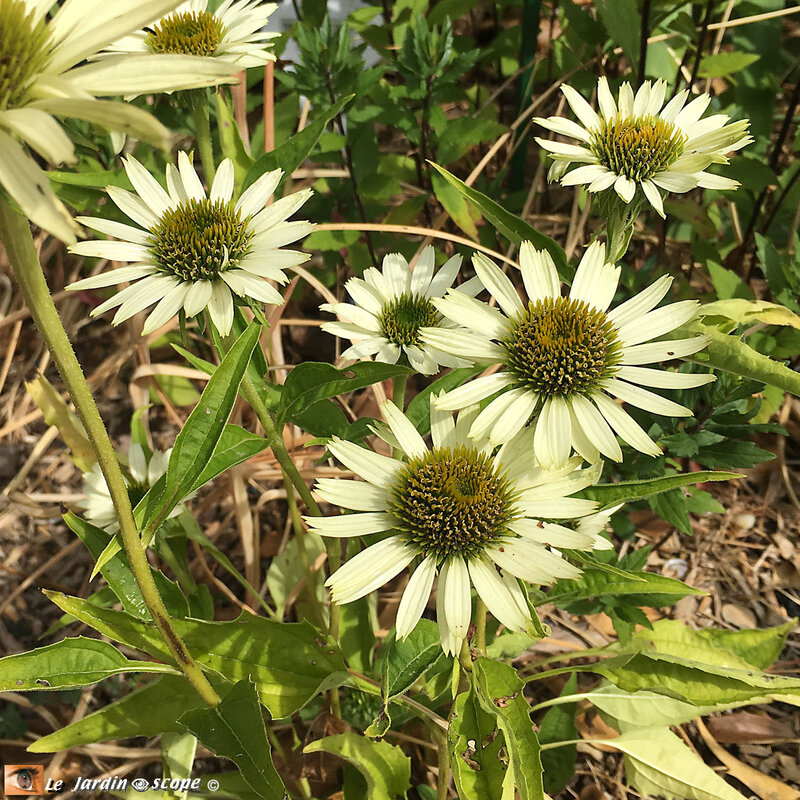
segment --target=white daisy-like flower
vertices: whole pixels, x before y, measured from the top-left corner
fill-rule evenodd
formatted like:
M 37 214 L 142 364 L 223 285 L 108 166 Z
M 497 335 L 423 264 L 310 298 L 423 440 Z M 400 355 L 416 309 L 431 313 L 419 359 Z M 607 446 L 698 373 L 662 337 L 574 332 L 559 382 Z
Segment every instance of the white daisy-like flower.
M 92 317 L 119 306 L 112 323 L 116 325 L 157 302 L 144 327 L 143 335 L 158 329 L 182 309 L 191 318 L 206 309 L 221 336 L 230 333 L 234 312 L 233 294 L 263 303 L 282 305 L 283 297 L 265 278 L 284 284 L 288 279 L 282 270 L 307 261 L 309 254 L 279 248 L 306 236 L 315 227 L 307 221 L 285 221 L 312 196 L 310 188 L 291 194 L 265 207 L 283 174 L 280 169 L 263 174 L 233 203 L 234 169 L 229 158 L 220 163 L 208 196 L 185 151 L 178 154 L 178 167 L 167 165 L 165 190 L 133 156 L 123 162 L 136 194 L 111 185 L 106 189 L 113 202 L 140 227 L 97 218 L 79 217 L 80 222 L 93 230 L 116 237 L 120 241 L 100 240 L 81 242 L 70 247 L 70 251 L 80 255 L 130 263 L 130 265 L 78 281 L 67 288 L 71 290 L 95 289 L 129 281 L 133 283 L 92 310 Z
M 594 550 L 595 533 L 581 533 L 560 523 L 596 512 L 595 502 L 569 496 L 595 482 L 600 472 L 599 465 L 577 470 L 580 459 L 574 458 L 555 471 L 543 470 L 533 455 L 533 432 L 525 429 L 496 453 L 494 446 L 467 436 L 478 409 L 464 409 L 455 421 L 450 412 L 430 411 L 432 447 L 428 447 L 414 426 L 395 405 L 386 400 L 380 408 L 387 424 L 375 430 L 403 456 L 392 459 L 335 437 L 328 445 L 331 454 L 365 481 L 321 478 L 314 487 L 322 500 L 356 512 L 340 516 L 306 518 L 308 525 L 322 535 L 332 537 L 383 536 L 337 570 L 327 581 L 334 603 L 347 604 L 379 588 L 417 559 L 397 611 L 396 634 L 404 638 L 414 629 L 424 610 L 438 572 L 436 611 L 442 647 L 450 654 L 458 652 L 472 618 L 471 585 L 497 620 L 513 631 L 524 631 L 532 619 L 519 579 L 539 586 L 580 575 L 580 571 L 549 547 Z
M 437 373 L 442 366 L 453 368 L 467 366 L 469 362 L 421 342 L 419 332 L 422 327 L 432 326 L 446 329 L 456 327 L 438 312 L 432 302 L 432 298 L 441 298 L 454 282 L 462 262 L 461 255 L 452 256 L 439 270 L 435 270 L 435 249 L 429 245 L 421 253 L 413 270 L 401 253 L 390 253 L 384 257 L 381 270 L 372 267 L 365 270 L 363 279 L 351 277 L 344 286 L 354 303 L 322 304 L 319 309 L 335 314 L 339 321 L 322 323 L 322 329 L 331 334 L 352 340 L 353 345 L 342 353 L 344 359 L 361 359 L 373 356 L 380 362 L 394 364 L 404 356 L 417 372 L 428 375 Z M 456 291 L 473 297 L 483 287 L 474 278 L 457 287 Z
M 520 249 L 520 269 L 528 299 L 524 303 L 510 279 L 482 253 L 472 259 L 477 274 L 500 308 L 452 293 L 433 303 L 444 316 L 463 327 L 457 330 L 422 329 L 422 341 L 466 359 L 500 365 L 501 370 L 461 386 L 435 401 L 439 409 L 456 410 L 496 395 L 475 420 L 469 436 L 499 444 L 511 438 L 536 415 L 534 449 L 541 465 L 554 468 L 568 460 L 572 447 L 592 464 L 602 455 L 619 462 L 623 456 L 614 433 L 637 450 L 654 456 L 662 452 L 647 434 L 612 397 L 659 415 L 691 417 L 691 410 L 642 387 L 685 389 L 714 381 L 712 374 L 689 374 L 645 368 L 640 365 L 689 356 L 707 345 L 706 336 L 653 341 L 689 321 L 697 313 L 697 301 L 682 301 L 656 308 L 673 281 L 668 275 L 612 310 L 608 310 L 618 284 L 620 268 L 605 261 L 603 244 L 595 242 L 584 253 L 568 296 L 562 296 L 556 269 L 547 251 L 536 251 L 528 241 Z
M 19 143 L 19 139 L 52 164 L 76 162 L 73 144 L 55 117 L 77 118 L 167 147 L 169 131 L 148 113 L 133 105 L 96 98 L 146 92 L 161 92 L 208 85 L 230 79 L 230 67 L 204 58 L 148 54 L 139 56 L 118 55 L 98 63 L 85 63 L 110 43 L 177 5 L 177 0 L 148 0 L 136 4 L 104 0 L 72 0 L 60 4 L 50 20 L 47 15 L 54 3 L 47 0 L 0 0 L 0 183 L 31 221 L 64 241 L 75 242 L 75 226 L 64 205 L 54 196 L 45 173 Z
M 578 145 L 537 138 L 537 142 L 550 153 L 554 160 L 549 177 L 565 186 L 586 185 L 589 192 L 599 192 L 612 188 L 626 204 L 632 202 L 639 188 L 657 213 L 664 216 L 661 191 L 684 193 L 696 187 L 724 190 L 738 188 L 739 182 L 704 171 L 712 164 L 728 164 L 726 153 L 740 149 L 754 140 L 748 133 L 749 120 L 731 122 L 727 115 L 717 114 L 701 118 L 712 98 L 705 92 L 687 103 L 689 92 L 684 90 L 664 104 L 667 86 L 664 81 L 644 82 L 635 95 L 629 83 L 621 84 L 617 101 L 613 98 L 606 77 L 600 77 L 598 84 L 599 115 L 576 90 L 565 84 L 561 88 L 580 124 L 562 117 L 535 118 L 536 122 L 554 132 L 579 140 Z M 581 165 L 567 172 L 575 164 Z
M 259 66 L 276 59 L 269 49 L 271 40 L 280 34 L 264 30 L 269 17 L 277 8 L 276 3 L 266 3 L 261 0 L 225 0 L 213 11 L 210 0 L 186 0 L 166 16 L 152 18 L 147 28 L 121 38 L 106 49 L 106 53 L 156 53 L 187 54 L 208 57 L 235 65 L 239 70 Z
M 83 516 L 92 524 L 108 532 L 115 532 L 119 527 L 115 508 L 106 482 L 99 465 L 95 462 L 91 471 L 83 474 L 83 488 L 86 498 L 75 503 L 83 512 Z M 165 451 L 154 451 L 148 460 L 141 445 L 133 442 L 128 453 L 128 469 L 130 477 L 126 479 L 126 484 L 134 506 L 166 471 L 172 449 Z M 169 514 L 168 518 L 177 517 L 185 508 L 184 500 Z

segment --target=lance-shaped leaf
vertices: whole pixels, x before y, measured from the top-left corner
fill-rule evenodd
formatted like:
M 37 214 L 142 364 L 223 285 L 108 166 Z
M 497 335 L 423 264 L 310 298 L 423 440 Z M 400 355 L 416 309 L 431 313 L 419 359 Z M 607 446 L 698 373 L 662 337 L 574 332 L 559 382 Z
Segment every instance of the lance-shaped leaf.
M 543 800 L 544 796 L 540 745 L 530 717 L 530 707 L 523 692 L 524 685 L 513 667 L 485 658 L 479 658 L 474 664 L 473 672 L 478 698 L 483 710 L 494 717 L 505 740 L 509 761 L 509 772 L 513 777 L 514 785 L 521 800 Z
M 122 739 L 138 736 L 152 737 L 165 732 L 183 730 L 177 721 L 181 714 L 192 709 L 204 707 L 204 703 L 196 691 L 183 676 L 164 675 L 118 700 L 52 734 L 42 737 L 28 747 L 29 752 L 48 753 L 112 739 Z
M 429 162 L 443 177 L 479 210 L 486 220 L 515 245 L 519 246 L 524 241 L 530 241 L 536 249 L 547 251 L 553 259 L 560 276 L 565 279 L 569 272 L 564 251 L 553 239 L 541 233 L 505 209 L 486 195 L 470 187 L 439 165 Z
M 652 796 L 692 800 L 746 800 L 743 796 L 707 765 L 674 734 L 667 728 L 641 728 L 626 733 L 614 739 L 598 740 L 602 744 L 619 750 L 625 754 L 626 776 L 631 785 L 644 796 Z
M 400 748 L 387 742 L 373 740 L 352 732 L 348 732 L 340 735 L 329 736 L 311 743 L 303 749 L 305 753 L 326 752 L 338 756 L 357 768 L 366 780 L 369 800 L 395 800 L 397 796 L 405 797 L 406 792 L 410 787 L 410 760 Z
M 179 723 L 197 737 L 198 741 L 216 754 L 234 762 L 253 791 L 264 800 L 277 800 L 288 797 L 284 786 L 273 764 L 268 739 L 256 688 L 247 678 L 238 682 L 214 709 L 205 708 L 189 711 L 180 717 Z
M 0 659 L 0 691 L 21 691 L 66 689 L 90 685 L 113 675 L 132 672 L 175 673 L 175 669 L 165 664 L 130 660 L 109 643 L 83 637 L 65 639 L 57 643 Z
M 743 474 L 724 471 L 700 471 L 635 481 L 629 481 L 616 483 L 602 484 L 586 488 L 575 495 L 597 501 L 601 509 L 609 508 L 619 504 L 642 499 L 680 487 L 710 481 L 721 481 L 742 478 Z
M 242 186 L 242 192 L 246 189 L 264 173 L 279 168 L 284 171 L 283 181 L 306 160 L 317 143 L 329 122 L 335 118 L 355 95 L 350 95 L 343 98 L 325 111 L 301 131 L 290 138 L 283 144 L 274 150 L 261 156 L 252 166 L 249 170 Z
M 199 402 L 190 415 L 176 439 L 167 468 L 164 490 L 154 508 L 148 511 L 144 521 L 145 529 L 142 538 L 147 541 L 180 501 L 189 494 L 208 465 L 224 430 L 238 393 L 238 388 L 261 331 L 260 323 L 253 322 L 227 353 L 205 387 Z

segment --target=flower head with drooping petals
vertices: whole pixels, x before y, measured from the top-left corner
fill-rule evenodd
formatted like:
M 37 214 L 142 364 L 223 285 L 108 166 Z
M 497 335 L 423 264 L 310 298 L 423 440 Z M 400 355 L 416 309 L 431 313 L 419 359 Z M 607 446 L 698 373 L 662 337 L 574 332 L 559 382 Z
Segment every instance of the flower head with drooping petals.
M 567 461 L 573 448 L 592 464 L 602 455 L 619 462 L 623 458 L 615 433 L 637 450 L 655 456 L 662 451 L 612 397 L 648 411 L 669 416 L 691 416 L 690 410 L 641 386 L 681 389 L 695 387 L 714 380 L 714 375 L 681 373 L 639 366 L 663 360 L 681 358 L 701 350 L 708 342 L 704 336 L 651 342 L 689 321 L 697 313 L 697 301 L 681 301 L 656 309 L 673 281 L 666 276 L 614 309 L 608 310 L 617 288 L 620 268 L 606 262 L 602 243 L 592 243 L 581 260 L 568 296 L 562 296 L 557 271 L 549 254 L 524 241 L 520 251 L 520 268 L 528 299 L 524 303 L 510 279 L 484 255 L 477 253 L 472 260 L 478 276 L 501 308 L 451 293 L 435 303 L 439 312 L 462 328 L 454 330 L 423 329 L 422 341 L 466 359 L 500 365 L 501 370 L 470 382 L 435 400 L 438 409 L 456 410 L 497 395 L 476 418 L 469 436 L 499 444 L 511 438 L 536 415 L 534 445 L 539 463 L 552 469 Z
M 167 165 L 165 190 L 133 156 L 125 160 L 125 168 L 136 194 L 111 185 L 106 189 L 113 202 L 140 227 L 103 219 L 80 217 L 79 221 L 91 229 L 117 237 L 118 241 L 100 240 L 81 242 L 69 248 L 75 254 L 132 263 L 128 266 L 81 280 L 67 287 L 72 290 L 102 288 L 126 281 L 135 282 L 94 309 L 93 316 L 119 306 L 112 323 L 117 324 L 157 303 L 146 322 L 143 333 L 153 332 L 182 310 L 189 318 L 207 309 L 215 328 L 224 336 L 230 331 L 234 314 L 234 295 L 264 303 L 283 304 L 282 295 L 264 279 L 284 283 L 287 279 L 283 271 L 309 259 L 308 253 L 278 249 L 307 235 L 315 227 L 307 221 L 286 222 L 312 195 L 310 188 L 293 193 L 265 207 L 283 175 L 280 169 L 263 174 L 234 202 L 234 170 L 229 158 L 220 163 L 208 196 L 186 153 L 178 152 L 178 167 Z
M 351 278 L 344 284 L 354 303 L 323 304 L 320 308 L 336 315 L 339 320 L 323 323 L 322 329 L 334 335 L 350 339 L 354 344 L 342 353 L 342 358 L 359 359 L 375 356 L 377 361 L 395 364 L 403 355 L 417 372 L 429 375 L 437 373 L 441 366 L 454 367 L 466 366 L 467 362 L 420 341 L 419 331 L 426 326 L 454 327 L 452 323 L 442 317 L 432 304 L 432 299 L 441 297 L 451 288 L 461 266 L 461 255 L 452 256 L 439 270 L 435 270 L 435 249 L 429 246 L 422 251 L 413 271 L 401 253 L 391 253 L 385 256 L 381 270 L 372 267 L 365 270 L 363 279 Z M 482 287 L 474 279 L 459 286 L 456 290 L 467 295 L 476 293 Z
M 239 69 L 261 66 L 276 59 L 270 49 L 270 40 L 280 34 L 264 30 L 269 17 L 277 8 L 276 3 L 266 3 L 261 0 L 224 0 L 215 10 L 211 10 L 209 0 L 186 0 L 169 14 L 152 20 L 147 28 L 119 39 L 107 48 L 107 53 L 176 53 L 207 57 L 234 65 Z
M 84 63 L 117 38 L 139 28 L 155 14 L 165 13 L 177 5 L 177 0 L 151 0 L 147 2 L 122 4 L 105 0 L 72 0 L 60 4 L 50 20 L 47 16 L 53 0 L 0 0 L 0 183 L 31 221 L 66 242 L 74 242 L 76 227 L 64 205 L 54 196 L 46 174 L 18 142 L 22 141 L 51 164 L 76 163 L 75 147 L 55 117 L 76 118 L 167 147 L 169 131 L 147 112 L 130 104 L 96 98 L 146 92 L 160 92 L 204 86 L 229 79 L 231 68 L 206 58 L 178 55 L 115 56 L 96 63 Z
M 562 117 L 534 118 L 537 123 L 557 133 L 579 140 L 579 144 L 570 144 L 539 138 L 535 139 L 554 159 L 549 175 L 551 180 L 559 179 L 563 186 L 584 185 L 593 193 L 611 189 L 627 204 L 631 203 L 639 190 L 660 216 L 664 216 L 662 190 L 683 193 L 697 187 L 716 189 L 735 189 L 739 182 L 704 171 L 713 164 L 728 164 L 726 153 L 740 149 L 754 140 L 748 133 L 749 120 L 731 122 L 727 115 L 717 114 L 701 118 L 712 99 L 705 92 L 687 103 L 689 92 L 685 89 L 665 104 L 666 83 L 645 81 L 635 95 L 629 83 L 623 83 L 615 102 L 605 76 L 598 81 L 598 114 L 576 90 L 564 83 L 561 88 L 579 123 Z
M 337 570 L 328 580 L 334 602 L 347 604 L 379 588 L 418 558 L 397 610 L 397 635 L 404 638 L 414 629 L 424 610 L 438 571 L 436 613 L 443 650 L 457 654 L 470 623 L 472 585 L 493 615 L 510 630 L 525 631 L 532 619 L 519 579 L 535 585 L 550 584 L 559 577 L 574 578 L 581 572 L 550 547 L 595 550 L 598 525 L 584 532 L 561 524 L 596 512 L 595 502 L 569 496 L 597 481 L 600 465 L 578 470 L 580 458 L 569 460 L 556 471 L 543 470 L 533 455 L 533 432 L 525 429 L 496 452 L 490 443 L 467 437 L 478 408 L 465 409 L 456 417 L 431 407 L 432 447 L 428 447 L 410 420 L 388 400 L 380 407 L 387 424 L 378 426 L 375 432 L 403 455 L 397 458 L 380 455 L 350 442 L 335 438 L 327 445 L 333 456 L 364 480 L 320 479 L 314 488 L 323 500 L 356 512 L 340 516 L 305 518 L 310 527 L 325 537 L 357 537 L 378 534 L 383 536 Z

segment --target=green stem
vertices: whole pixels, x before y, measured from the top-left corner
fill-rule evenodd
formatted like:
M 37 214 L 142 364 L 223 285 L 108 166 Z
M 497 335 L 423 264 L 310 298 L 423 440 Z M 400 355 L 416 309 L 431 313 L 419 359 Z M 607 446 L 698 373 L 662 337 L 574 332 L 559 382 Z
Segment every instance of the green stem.
M 174 629 L 154 581 L 133 515 L 126 484 L 115 452 L 84 375 L 51 297 L 35 248 L 28 220 L 13 211 L 4 200 L 0 199 L 0 235 L 27 307 L 45 341 L 88 435 L 109 489 L 119 522 L 121 535 L 134 577 L 159 632 L 179 667 L 206 703 L 213 708 L 219 703 L 220 698 Z
M 210 115 L 208 94 L 206 89 L 201 89 L 202 95 L 192 100 L 192 113 L 195 125 L 197 143 L 205 178 L 206 184 L 210 187 L 215 174 L 215 166 L 210 125 Z
M 476 623 L 475 643 L 476 647 L 481 654 L 487 656 L 486 647 L 486 633 L 487 611 L 485 603 L 478 597 L 476 604 Z
M 450 762 L 446 735 L 439 729 L 435 726 L 431 726 L 437 746 L 437 764 L 438 768 L 437 783 L 437 800 L 447 800 L 450 781 Z

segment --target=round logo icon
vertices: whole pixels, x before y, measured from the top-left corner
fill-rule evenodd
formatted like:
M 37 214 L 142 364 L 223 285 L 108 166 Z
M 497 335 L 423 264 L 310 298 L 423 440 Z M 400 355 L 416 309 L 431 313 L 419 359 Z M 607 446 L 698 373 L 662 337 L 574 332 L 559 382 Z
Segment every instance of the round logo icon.
M 210 779 L 207 783 L 207 788 L 211 791 L 215 791 L 219 789 L 219 783 L 218 781 L 214 779 Z
M 131 783 L 132 787 L 138 792 L 142 792 L 148 790 L 149 784 L 147 780 L 143 778 L 135 778 Z

